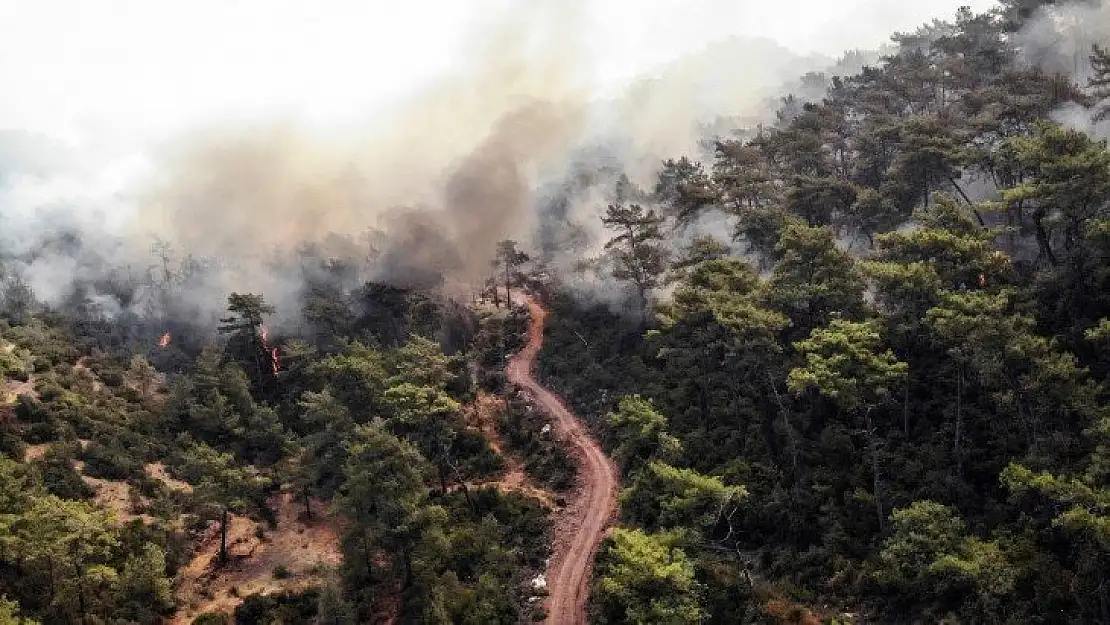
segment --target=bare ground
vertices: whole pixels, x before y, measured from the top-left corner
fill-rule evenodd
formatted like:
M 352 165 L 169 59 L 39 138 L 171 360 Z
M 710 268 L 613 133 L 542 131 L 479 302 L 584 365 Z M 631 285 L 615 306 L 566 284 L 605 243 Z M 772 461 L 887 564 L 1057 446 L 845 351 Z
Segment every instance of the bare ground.
M 495 479 L 478 482 L 468 482 L 467 487 L 472 488 L 493 487 L 503 492 L 516 492 L 538 500 L 550 509 L 557 508 L 554 495 L 551 491 L 540 486 L 526 474 L 522 460 L 516 455 L 506 449 L 498 429 L 498 417 L 506 407 L 504 399 L 479 391 L 475 401 L 468 406 L 464 415 L 468 426 L 479 431 L 489 443 L 492 450 L 505 460 L 505 472 Z M 448 490 L 458 489 L 457 485 Z
M 324 583 L 329 570 L 341 562 L 337 521 L 331 516 L 325 503 L 318 500 L 312 502 L 313 520 L 304 518 L 304 504 L 290 493 L 278 493 L 269 502 L 276 512 L 277 526 L 272 529 L 247 517 L 230 515 L 228 535 L 229 563 L 218 567 L 219 527 L 214 521 L 195 542 L 193 558 L 177 572 L 175 596 L 178 608 L 170 624 L 187 624 L 204 611 L 231 613 L 250 594 L 304 590 Z M 123 481 L 107 480 L 84 475 L 84 462 L 78 460 L 73 463 L 83 480 L 95 491 L 94 502 L 98 507 L 113 512 L 118 522 L 125 523 L 138 518 L 150 524 L 154 517 L 136 512 L 132 499 L 130 485 Z M 143 468 L 148 475 L 163 482 L 170 489 L 189 492 L 193 486 L 170 476 L 162 463 L 151 463 Z M 42 458 L 50 444 L 28 446 L 25 452 L 24 461 Z M 280 566 L 292 574 L 288 579 L 275 579 L 274 570 Z M 258 528 L 262 528 L 263 539 L 258 537 Z M 140 505 L 150 503 L 138 497 Z M 89 441 L 79 440 L 84 448 Z
M 543 342 L 543 327 L 546 311 L 533 300 L 522 293 L 515 293 L 515 300 L 529 308 L 531 318 L 528 344 L 509 363 L 506 372 L 510 381 L 526 391 L 540 407 L 552 417 L 556 431 L 567 439 L 580 466 L 575 492 L 569 506 L 556 518 L 553 551 L 546 576 L 549 592 L 547 622 L 561 624 L 586 623 L 586 614 L 594 557 L 616 509 L 618 474 L 615 467 L 592 438 L 583 423 L 570 412 L 559 398 L 538 383 L 532 376 L 532 370 Z
M 88 356 L 83 356 L 78 359 L 74 366 L 74 370 L 77 375 L 87 381 L 91 384 L 91 388 L 94 393 L 98 393 L 104 388 L 98 376 L 87 366 Z
M 145 465 L 144 470 L 147 475 L 162 482 L 168 489 L 186 492 L 192 492 L 193 488 L 190 484 L 172 477 L 168 472 L 164 464 L 159 462 Z
M 14 404 L 18 396 L 23 395 L 28 395 L 37 398 L 38 394 L 35 388 L 37 377 L 32 375 L 27 381 L 23 382 L 15 380 L 6 380 L 0 390 L 0 405 Z
M 79 460 L 73 460 L 73 467 L 79 473 L 81 478 L 94 492 L 93 503 L 100 508 L 112 512 L 119 523 L 126 523 L 138 518 L 149 524 L 154 521 L 153 517 L 136 511 L 135 504 L 144 507 L 150 503 L 147 498 L 140 496 L 133 500 L 130 485 L 124 481 L 110 480 L 89 476 L 84 473 L 85 463 Z M 29 445 L 24 450 L 23 461 L 28 462 L 43 459 L 47 451 L 53 443 Z M 85 439 L 77 439 L 83 450 L 91 442 Z
M 176 597 L 179 608 L 171 623 L 184 625 L 203 612 L 232 613 L 247 595 L 302 590 L 325 583 L 329 569 L 340 564 L 341 555 L 335 519 L 327 514 L 326 507 L 322 502 L 314 501 L 314 520 L 303 519 L 303 502 L 294 499 L 292 493 L 280 493 L 270 501 L 277 513 L 277 527 L 271 529 L 246 517 L 232 515 L 229 522 L 228 540 L 229 563 L 218 566 L 219 542 L 219 526 L 214 522 L 207 532 L 198 539 L 193 559 L 178 572 Z M 286 579 L 276 579 L 273 574 L 277 567 L 284 567 L 292 576 Z M 264 539 L 259 539 L 255 531 L 260 525 L 264 531 Z
M 336 519 L 329 515 L 325 502 L 313 501 L 313 520 L 304 519 L 304 501 L 295 501 L 291 493 L 281 493 L 270 499 L 279 523 L 272 529 L 247 517 L 231 515 L 228 532 L 229 563 L 218 567 L 219 527 L 215 522 L 195 541 L 193 558 L 177 572 L 175 597 L 179 609 L 170 624 L 187 624 L 204 612 L 232 613 L 245 597 L 257 593 L 297 591 L 324 584 L 331 569 L 340 564 L 341 556 Z M 146 523 L 154 520 L 148 515 L 136 513 L 130 487 L 126 482 L 96 478 L 83 473 L 83 461 L 73 461 L 84 482 L 95 490 L 94 504 L 114 513 L 119 523 L 141 518 Z M 162 482 L 170 489 L 191 492 L 193 486 L 171 476 L 161 462 L 144 466 L 146 474 Z M 37 395 L 33 376 L 28 382 L 4 381 L 0 389 L 0 403 L 14 402 L 16 396 L 24 394 Z M 76 373 L 91 384 L 93 392 L 99 392 L 103 386 L 82 357 L 74 366 Z M 24 461 L 42 459 L 50 444 L 31 445 L 25 450 Z M 284 579 L 276 579 L 273 571 L 281 566 L 292 575 Z M 163 390 L 163 380 L 156 380 L 152 396 Z M 88 446 L 89 440 L 80 440 L 82 447 Z M 140 497 L 137 504 L 150 503 Z M 261 525 L 263 538 L 258 538 Z

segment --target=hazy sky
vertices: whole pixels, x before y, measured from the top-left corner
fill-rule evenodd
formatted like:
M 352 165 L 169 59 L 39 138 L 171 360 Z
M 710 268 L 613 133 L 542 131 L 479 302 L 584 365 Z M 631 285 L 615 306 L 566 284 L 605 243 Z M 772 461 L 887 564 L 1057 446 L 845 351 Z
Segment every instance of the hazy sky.
M 509 6 L 543 0 L 123 0 L 0 0 L 0 128 L 26 128 L 66 135 L 85 125 L 106 123 L 143 132 L 191 123 L 200 119 L 254 111 L 288 109 L 323 118 L 353 114 L 376 102 L 408 91 L 437 74 L 451 71 L 467 35 L 474 32 L 477 21 Z M 594 62 L 589 71 L 601 84 L 622 80 L 712 41 L 734 35 L 767 36 L 800 53 L 836 54 L 849 47 L 876 47 L 895 29 L 909 29 L 933 17 L 950 17 L 961 3 L 981 10 L 994 4 L 987 0 L 593 0 L 581 36 Z

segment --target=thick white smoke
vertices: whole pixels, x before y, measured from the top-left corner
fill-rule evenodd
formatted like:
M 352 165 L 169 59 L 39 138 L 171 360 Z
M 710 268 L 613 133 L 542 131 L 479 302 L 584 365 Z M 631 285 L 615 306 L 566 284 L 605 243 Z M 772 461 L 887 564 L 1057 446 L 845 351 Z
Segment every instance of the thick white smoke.
M 719 41 L 662 67 L 615 94 L 593 91 L 591 80 L 599 63 L 584 0 L 570 2 L 497 4 L 445 75 L 366 117 L 349 116 L 327 125 L 280 114 L 215 116 L 152 142 L 112 127 L 84 128 L 83 141 L 68 146 L 25 135 L 0 136 L 0 216 L 6 225 L 0 239 L 6 272 L 21 274 L 40 298 L 56 304 L 69 295 L 73 281 L 94 282 L 108 274 L 140 285 L 165 282 L 165 266 L 182 275 L 190 265 L 207 268 L 177 286 L 175 295 L 208 320 L 218 316 L 230 291 L 261 292 L 292 320 L 303 275 L 289 257 L 304 243 L 319 243 L 324 254 L 371 256 L 362 276 L 415 284 L 437 276 L 458 293 L 474 288 L 486 275 L 497 240 L 514 237 L 529 245 L 533 233 L 558 228 L 561 236 L 575 239 L 554 262 L 557 269 L 598 253 L 605 235 L 598 222 L 614 175 L 621 171 L 648 188 L 661 159 L 687 154 L 697 159 L 706 126 L 725 118 L 759 119 L 785 82 L 833 63 L 822 56 L 802 57 L 764 38 Z M 566 208 L 556 219 L 543 209 L 552 193 L 571 185 L 577 170 L 592 170 L 595 180 L 565 198 Z M 142 294 L 127 304 L 137 313 L 153 306 Z M 611 174 L 599 174 L 596 157 L 599 150 L 607 155 Z M 374 81 L 374 76 L 349 75 L 348 81 Z M 51 242 L 69 236 L 68 247 Z
M 1049 72 L 1067 75 L 1083 88 L 1092 75 L 1090 60 L 1092 46 L 1110 47 L 1110 2 L 1077 0 L 1072 2 L 1041 7 L 1035 15 L 1015 37 L 1024 60 Z M 1102 138 L 1110 138 L 1110 120 L 1097 121 L 1096 116 L 1110 101 L 1104 100 L 1091 106 L 1071 102 L 1053 113 L 1053 120 L 1063 125 Z

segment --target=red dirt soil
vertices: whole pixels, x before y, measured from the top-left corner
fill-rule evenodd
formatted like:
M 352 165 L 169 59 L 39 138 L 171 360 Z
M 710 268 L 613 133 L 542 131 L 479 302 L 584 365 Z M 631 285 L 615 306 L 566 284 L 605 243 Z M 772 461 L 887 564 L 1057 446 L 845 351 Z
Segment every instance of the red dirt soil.
M 467 483 L 468 488 L 492 487 L 504 492 L 516 492 L 539 501 L 550 509 L 557 508 L 554 495 L 534 482 L 525 472 L 523 462 L 517 455 L 508 452 L 501 438 L 498 426 L 498 417 L 507 407 L 504 399 L 479 391 L 475 400 L 465 408 L 464 413 L 467 426 L 481 434 L 487 441 L 493 451 L 505 460 L 505 469 L 503 474 L 494 479 Z M 456 483 L 448 487 L 449 492 L 459 490 L 462 486 Z
M 579 463 L 578 482 L 573 500 L 556 521 L 553 551 L 546 576 L 549 591 L 547 623 L 586 624 L 587 607 L 594 557 L 615 512 L 618 476 L 615 466 L 589 434 L 584 424 L 570 412 L 559 398 L 539 384 L 532 376 L 532 370 L 543 343 L 543 325 L 547 312 L 528 296 L 514 292 L 514 300 L 528 307 L 531 318 L 528 343 L 508 364 L 506 372 L 510 381 L 527 392 L 541 408 L 553 418 L 555 428 L 568 442 Z
M 270 505 L 276 510 L 277 528 L 266 528 L 263 541 L 255 531 L 260 524 L 246 517 L 230 515 L 228 533 L 229 563 L 218 566 L 219 528 L 215 523 L 197 541 L 193 559 L 178 571 L 176 596 L 178 609 L 169 625 L 185 625 L 204 612 L 232 613 L 247 595 L 304 590 L 324 583 L 330 569 L 338 566 L 341 560 L 338 523 L 322 501 L 313 501 L 314 519 L 310 521 L 302 517 L 303 504 L 290 493 L 280 493 L 270 499 Z M 273 572 L 279 565 L 293 575 L 284 579 L 275 579 Z

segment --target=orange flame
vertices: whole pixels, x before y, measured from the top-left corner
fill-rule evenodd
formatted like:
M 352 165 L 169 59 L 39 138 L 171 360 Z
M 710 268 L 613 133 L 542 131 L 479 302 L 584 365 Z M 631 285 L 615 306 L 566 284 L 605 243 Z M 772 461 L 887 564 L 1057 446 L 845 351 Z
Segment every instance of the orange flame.
M 171 337 L 170 333 L 165 333 L 160 337 L 159 342 L 159 348 L 163 348 L 167 347 L 170 343 Z
M 280 356 L 278 348 L 275 347 L 271 348 L 268 343 L 268 332 L 265 328 L 260 326 L 260 337 L 264 348 L 270 356 L 271 360 L 272 370 L 275 375 L 279 372 L 280 364 Z

